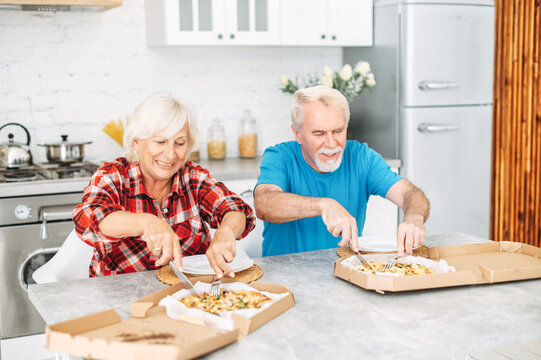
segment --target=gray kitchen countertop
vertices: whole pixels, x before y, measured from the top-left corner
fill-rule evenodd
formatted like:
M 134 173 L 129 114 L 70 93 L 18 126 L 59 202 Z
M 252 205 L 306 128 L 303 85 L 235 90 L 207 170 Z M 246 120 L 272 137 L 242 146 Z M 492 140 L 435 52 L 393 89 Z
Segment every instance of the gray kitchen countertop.
M 245 179 L 253 179 L 258 177 L 261 160 L 261 157 L 257 157 L 252 159 L 232 158 L 227 158 L 223 160 L 201 160 L 196 163 L 209 171 L 210 175 L 220 181 L 225 181 Z
M 210 359 L 228 359 L 247 358 L 268 359 L 343 358 L 406 359 L 464 359 L 466 354 L 539 339 L 541 335 L 541 284 L 539 279 L 485 285 L 478 285 L 382 294 L 362 289 L 333 275 L 333 266 L 338 257 L 334 249 L 253 259 L 265 271 L 261 281 L 280 284 L 292 290 L 296 302 L 295 306 L 239 341 L 206 356 Z M 155 278 L 156 270 L 130 274 L 29 286 L 29 298 L 47 323 L 51 324 L 112 308 L 124 318 L 129 317 L 129 303 L 167 286 Z M 490 241 L 461 233 L 452 233 L 443 235 L 429 236 L 425 242 L 426 246 L 471 244 Z
M 0 197 L 9 197 L 13 196 L 15 186 L 17 196 L 41 195 L 48 194 L 72 192 L 82 192 L 84 188 L 88 185 L 90 178 L 80 178 L 76 179 L 67 179 L 45 180 L 15 183 L 0 183 Z M 248 179 L 254 179 L 258 177 L 261 157 L 257 157 L 252 159 L 232 158 L 227 158 L 223 160 L 202 160 L 197 163 L 210 172 L 211 176 L 222 182 L 226 181 Z M 393 168 L 400 168 L 402 162 L 398 159 L 386 159 L 387 164 Z

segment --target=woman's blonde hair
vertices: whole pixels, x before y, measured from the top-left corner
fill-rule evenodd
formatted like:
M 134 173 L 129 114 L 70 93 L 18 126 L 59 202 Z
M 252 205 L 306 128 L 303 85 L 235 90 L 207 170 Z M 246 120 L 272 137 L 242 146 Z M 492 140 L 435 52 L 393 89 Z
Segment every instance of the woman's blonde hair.
M 347 125 L 349 123 L 350 115 L 349 105 L 346 98 L 337 90 L 323 85 L 315 86 L 297 90 L 294 94 L 295 101 L 291 107 L 291 112 L 292 126 L 299 133 L 303 122 L 304 110 L 304 105 L 306 102 L 321 101 L 329 107 L 343 110 Z
M 153 136 L 160 131 L 164 130 L 164 136 L 167 138 L 172 137 L 182 129 L 187 122 L 188 126 L 188 150 L 186 156 L 187 158 L 190 153 L 198 144 L 198 137 L 195 117 L 189 107 L 178 100 L 168 93 L 164 92 L 159 92 L 150 96 L 140 105 L 135 110 L 132 118 L 129 122 L 124 133 L 123 145 L 127 160 L 133 163 L 138 163 L 138 155 L 133 148 L 133 140 L 137 138 L 140 139 L 147 139 Z

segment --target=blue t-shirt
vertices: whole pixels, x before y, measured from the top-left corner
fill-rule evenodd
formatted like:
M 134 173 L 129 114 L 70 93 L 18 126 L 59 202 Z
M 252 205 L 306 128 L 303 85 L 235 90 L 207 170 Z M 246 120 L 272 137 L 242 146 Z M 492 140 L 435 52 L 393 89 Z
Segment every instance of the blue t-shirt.
M 340 167 L 332 173 L 320 173 L 311 168 L 303 157 L 300 146 L 295 140 L 269 147 L 264 152 L 257 184 L 271 184 L 279 186 L 283 191 L 304 196 L 332 198 L 342 205 L 350 214 L 356 218 L 360 236 L 364 226 L 367 202 L 370 195 L 378 195 L 384 198 L 391 186 L 401 179 L 399 175 L 393 172 L 380 155 L 365 144 L 354 141 L 347 141 Z M 265 222 L 263 234 L 263 256 L 267 256 L 331 248 L 336 247 L 340 239 L 334 237 L 328 231 L 320 216 L 278 224 Z

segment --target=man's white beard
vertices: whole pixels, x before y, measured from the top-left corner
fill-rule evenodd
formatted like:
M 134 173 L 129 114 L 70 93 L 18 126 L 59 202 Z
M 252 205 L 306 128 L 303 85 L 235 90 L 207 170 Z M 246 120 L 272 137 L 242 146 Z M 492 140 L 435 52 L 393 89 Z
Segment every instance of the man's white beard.
M 322 149 L 318 150 L 315 159 L 315 163 L 317 167 L 320 171 L 325 173 L 334 171 L 338 169 L 341 163 L 343 154 L 343 149 L 338 146 L 332 149 Z M 318 155 L 322 153 L 326 155 L 332 155 L 339 152 L 339 156 L 336 160 L 330 159 L 325 161 L 321 161 Z

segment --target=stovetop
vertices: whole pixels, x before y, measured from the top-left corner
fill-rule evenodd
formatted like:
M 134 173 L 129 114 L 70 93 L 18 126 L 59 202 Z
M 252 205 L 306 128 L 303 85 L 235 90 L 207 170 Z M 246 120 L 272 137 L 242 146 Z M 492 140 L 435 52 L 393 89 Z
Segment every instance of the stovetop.
M 81 162 L 68 164 L 44 163 L 36 164 L 22 168 L 15 169 L 5 168 L 0 168 L 0 198 L 33 195 L 40 195 L 57 193 L 82 192 L 92 176 L 99 166 L 89 162 Z
M 72 163 L 64 164 L 50 163 L 36 164 L 31 166 L 27 166 L 19 168 L 0 168 L 0 183 L 9 183 L 32 182 L 41 180 L 62 179 L 69 179 L 86 178 L 91 177 L 93 173 L 97 170 L 98 166 L 88 162 L 80 162 L 78 163 Z

